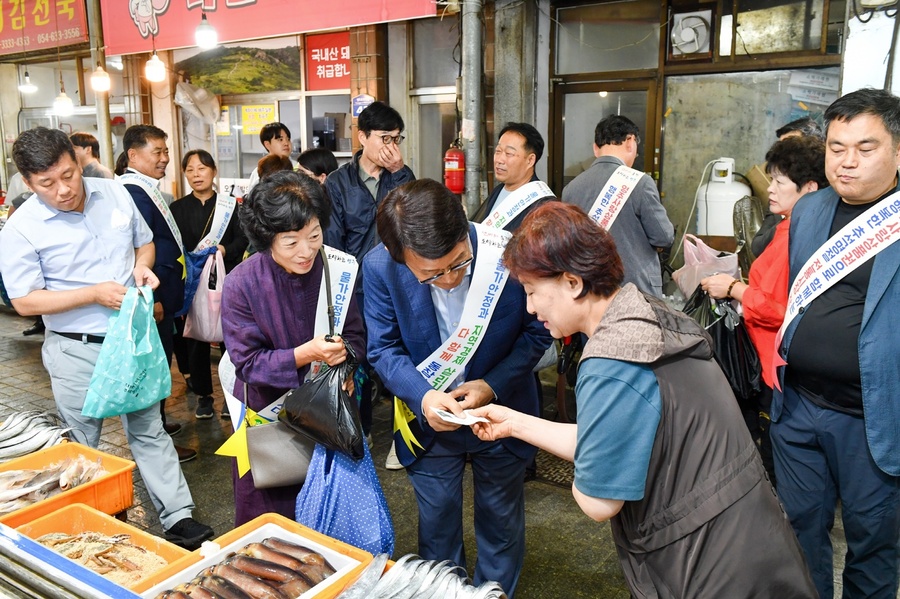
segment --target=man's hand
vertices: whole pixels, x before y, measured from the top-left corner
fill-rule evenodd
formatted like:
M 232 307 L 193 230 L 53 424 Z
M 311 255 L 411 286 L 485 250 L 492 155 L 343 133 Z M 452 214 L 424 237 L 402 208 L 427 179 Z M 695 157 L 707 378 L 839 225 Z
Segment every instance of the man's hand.
M 404 164 L 402 155 L 399 146 L 393 143 L 387 145 L 383 145 L 379 152 L 379 158 L 383 167 L 391 173 L 395 173 L 403 168 Z
M 127 290 L 126 287 L 113 281 L 110 281 L 94 285 L 94 303 L 98 304 L 102 306 L 116 310 L 120 309 Z
M 490 403 L 496 396 L 494 392 L 488 384 L 482 379 L 471 381 L 467 381 L 449 392 L 449 395 L 455 399 L 465 398 L 458 404 L 462 410 L 478 408 Z
M 473 433 L 483 441 L 491 441 L 512 436 L 513 426 L 513 422 L 516 412 L 506 407 L 495 404 L 491 404 L 472 411 L 470 415 L 486 418 L 491 422 L 487 423 L 477 422 L 472 425 Z
M 164 317 L 164 311 L 161 302 L 155 302 L 153 306 L 153 315 L 154 319 L 157 323 L 162 321 Z
M 136 265 L 133 271 L 136 286 L 142 286 L 149 285 L 154 290 L 158 288 L 159 284 L 159 280 L 149 267 L 142 265 Z
M 437 432 L 445 432 L 458 429 L 460 425 L 448 422 L 442 419 L 434 412 L 433 408 L 442 409 L 462 417 L 462 409 L 459 403 L 449 394 L 435 390 L 431 390 L 424 395 L 422 401 L 422 412 L 431 428 Z

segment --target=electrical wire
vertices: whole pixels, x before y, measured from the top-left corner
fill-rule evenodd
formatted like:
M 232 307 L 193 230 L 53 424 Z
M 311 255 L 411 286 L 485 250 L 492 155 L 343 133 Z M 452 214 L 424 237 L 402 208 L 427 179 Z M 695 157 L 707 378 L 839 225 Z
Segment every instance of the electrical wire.
M 678 254 L 682 251 L 684 240 L 688 232 L 694 211 L 697 206 L 698 197 L 700 189 L 704 183 L 703 179 L 706 177 L 707 169 L 709 169 L 709 178 L 707 181 L 707 193 L 708 191 L 708 184 L 711 179 L 711 175 L 712 171 L 710 167 L 720 159 L 714 159 L 707 163 L 701 175 L 700 181 L 695 192 L 693 202 L 683 230 L 683 233 L 680 241 L 669 259 L 669 266 L 673 265 Z M 704 197 L 704 201 L 706 202 L 708 207 L 707 197 Z M 709 217 L 707 208 L 707 222 Z M 708 231 L 708 222 L 707 229 Z

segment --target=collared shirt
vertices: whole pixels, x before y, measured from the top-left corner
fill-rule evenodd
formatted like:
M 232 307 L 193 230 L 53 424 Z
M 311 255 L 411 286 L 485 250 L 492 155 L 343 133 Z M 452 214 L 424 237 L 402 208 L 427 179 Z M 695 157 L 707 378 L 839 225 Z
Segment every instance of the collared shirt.
M 429 285 L 436 318 L 442 342 L 450 338 L 450 335 L 454 333 L 459 325 L 471 280 L 472 265 L 467 268 L 465 276 L 458 286 L 450 290 L 446 290 L 434 285 Z M 466 380 L 465 376 L 468 371 L 468 365 L 464 372 L 453 381 L 447 389 L 453 389 Z
M 379 181 L 380 179 L 373 176 L 364 169 L 360 160 L 359 169 L 359 177 L 374 199 L 377 198 L 377 193 Z
M 83 212 L 63 212 L 50 207 L 36 196 L 17 210 L 0 233 L 0 267 L 9 296 L 13 299 L 21 298 L 36 290 L 64 291 L 73 290 L 108 281 L 114 281 L 126 286 L 134 285 L 135 249 L 152 242 L 152 233 L 137 209 L 130 195 L 120 183 L 110 179 L 83 179 L 86 197 Z M 52 331 L 103 335 L 106 331 L 109 318 L 114 311 L 95 303 L 57 314 L 44 315 L 45 326 Z

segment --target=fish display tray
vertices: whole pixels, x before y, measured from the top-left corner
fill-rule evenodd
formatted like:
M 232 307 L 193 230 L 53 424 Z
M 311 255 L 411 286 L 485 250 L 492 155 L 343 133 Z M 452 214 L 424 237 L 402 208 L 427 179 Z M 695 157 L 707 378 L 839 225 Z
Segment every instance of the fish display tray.
M 259 542 L 269 537 L 276 537 L 299 544 L 322 554 L 337 572 L 302 595 L 300 599 L 333 599 L 350 583 L 355 580 L 373 557 L 370 553 L 322 534 L 277 514 L 265 514 L 213 540 L 221 548 L 205 558 L 199 554 L 203 548 L 173 563 L 134 588 L 145 599 L 153 599 L 161 592 L 193 579 L 199 572 L 222 561 L 231 553 L 250 543 Z
M 99 458 L 103 468 L 107 473 L 88 482 L 0 517 L 0 522 L 14 528 L 55 511 L 64 506 L 79 503 L 87 505 L 107 514 L 116 514 L 133 505 L 133 484 L 132 471 L 135 466 L 134 462 L 76 443 L 62 443 L 46 449 L 0 464 L 0 472 L 27 469 L 40 469 L 68 458 L 74 459 L 81 455 L 94 462 Z
M 130 537 L 130 543 L 155 553 L 168 563 L 172 563 L 190 554 L 189 551 L 123 522 L 111 516 L 83 504 L 72 504 L 17 527 L 17 531 L 28 537 L 36 540 L 43 535 L 51 533 L 62 533 L 76 535 L 85 532 L 94 532 L 109 536 L 127 533 Z M 75 569 L 89 569 L 71 560 Z M 134 589 L 139 582 L 127 587 Z

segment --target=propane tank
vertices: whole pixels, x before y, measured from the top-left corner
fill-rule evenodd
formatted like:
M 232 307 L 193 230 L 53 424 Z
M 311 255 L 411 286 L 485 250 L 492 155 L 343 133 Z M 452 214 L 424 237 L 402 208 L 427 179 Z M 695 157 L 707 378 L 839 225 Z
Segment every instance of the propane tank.
M 460 147 L 459 139 L 451 143 L 449 148 L 444 156 L 444 182 L 446 187 L 455 194 L 460 195 L 465 191 L 465 154 Z
M 751 188 L 747 185 L 734 180 L 734 158 L 723 157 L 715 161 L 709 181 L 698 188 L 696 197 L 697 211 L 697 234 L 712 236 L 734 236 L 733 213 L 734 204 L 742 197 L 752 195 Z

